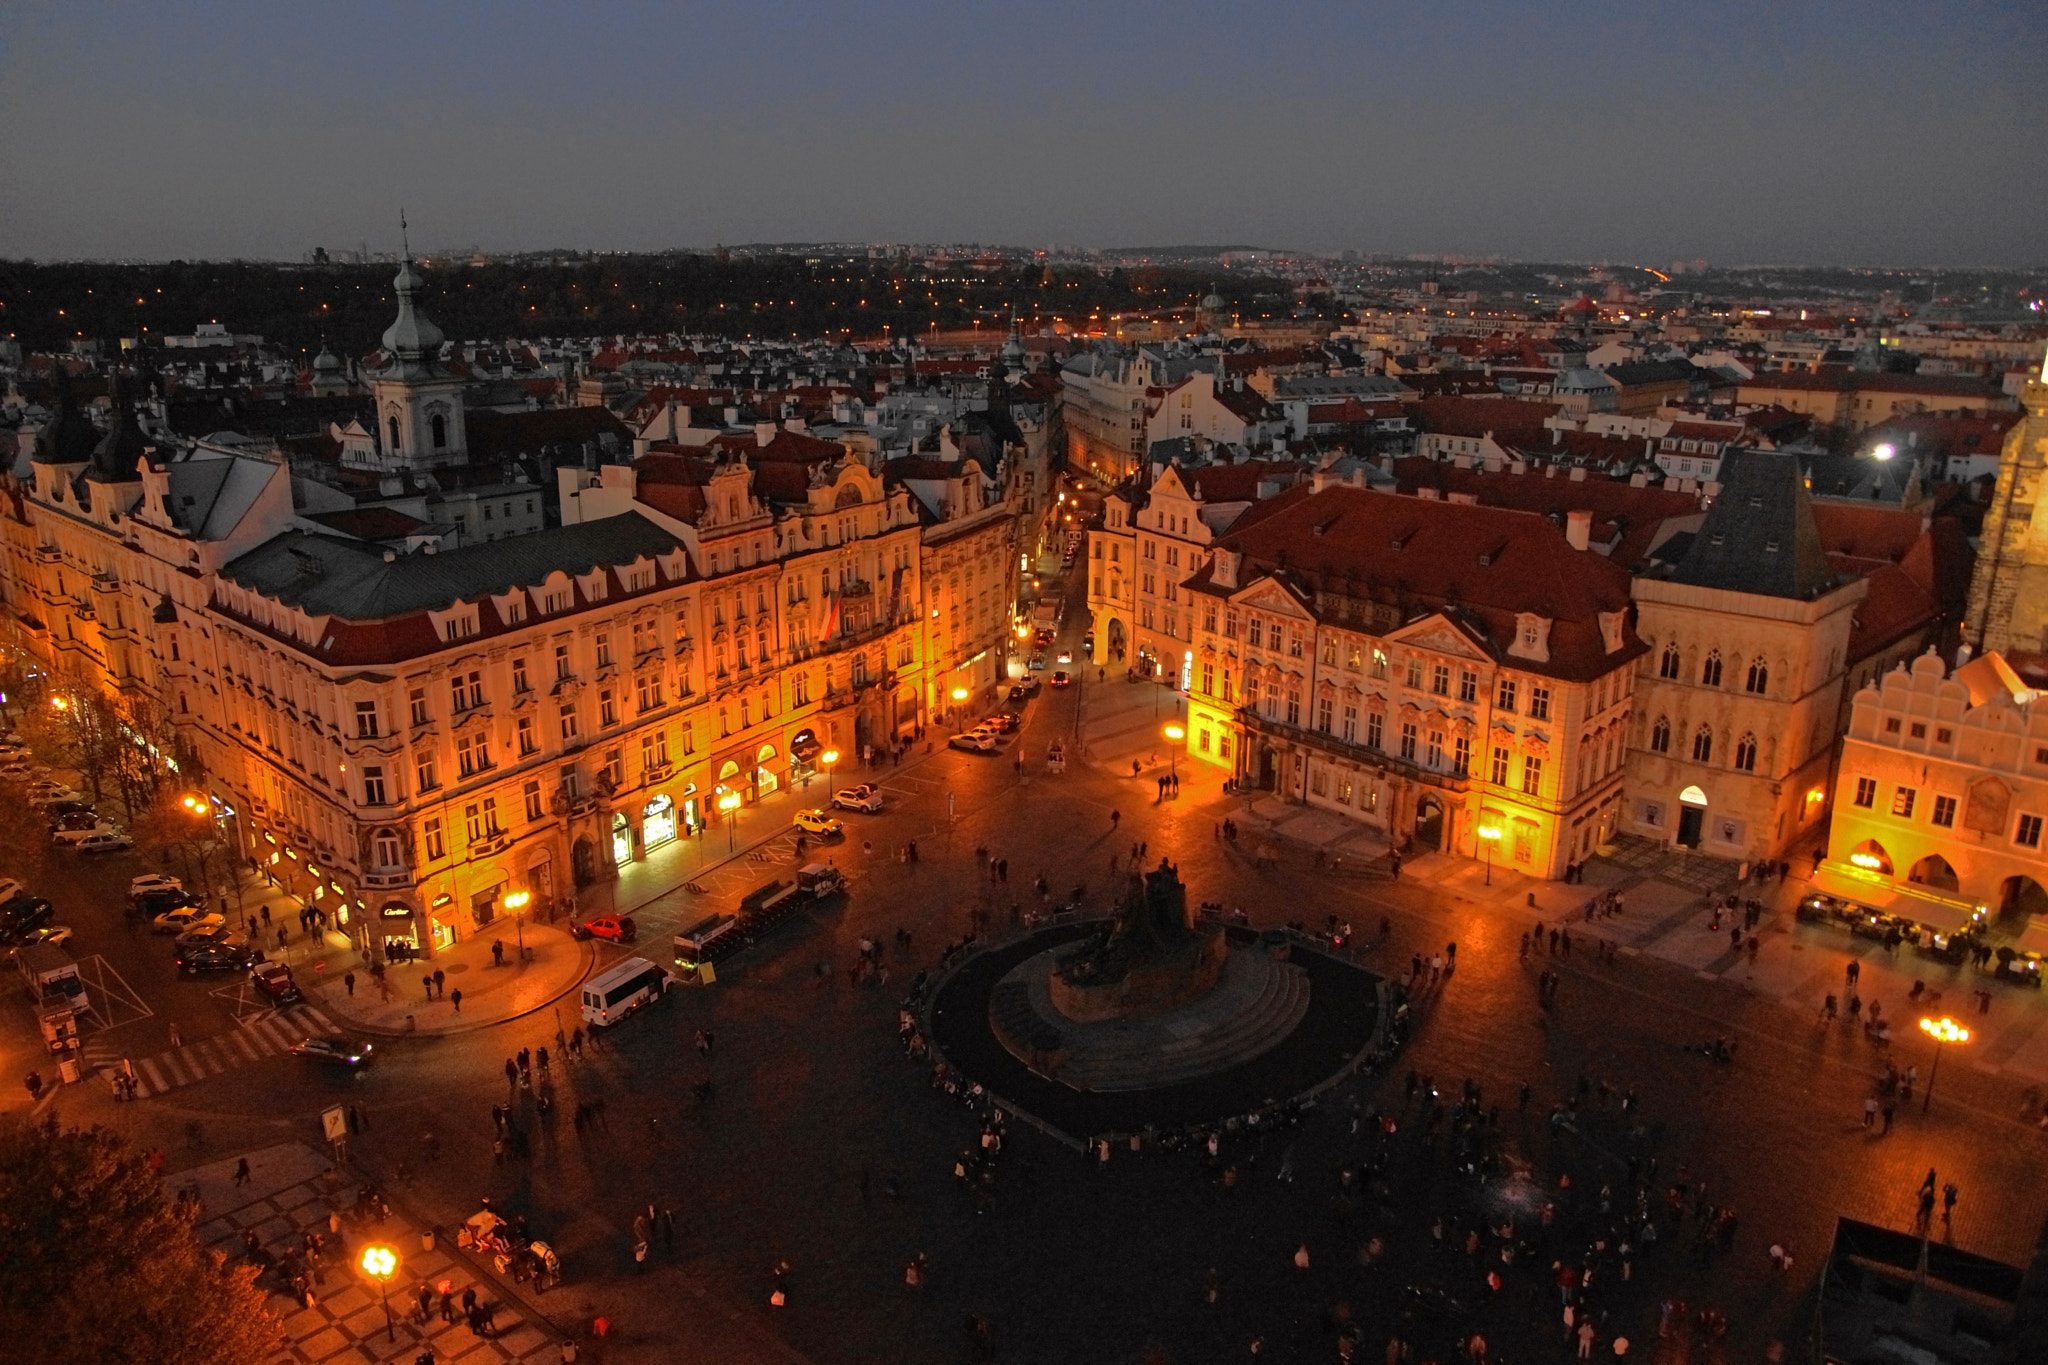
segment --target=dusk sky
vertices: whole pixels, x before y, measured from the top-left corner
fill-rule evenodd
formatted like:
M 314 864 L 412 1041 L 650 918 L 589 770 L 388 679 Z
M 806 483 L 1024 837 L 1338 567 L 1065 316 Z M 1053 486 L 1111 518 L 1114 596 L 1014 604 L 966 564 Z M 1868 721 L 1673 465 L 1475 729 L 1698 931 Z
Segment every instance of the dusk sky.
M 653 249 L 755 241 L 862 240 L 1100 246 L 1187 243 L 1643 261 L 2025 264 L 2041 260 L 2048 182 L 2048 6 L 2033 4 L 1240 5 L 1093 3 L 991 6 L 848 4 L 16 4 L 0 19 L 1 255 L 38 257 L 300 257 L 316 245 L 393 250 L 403 204 L 418 247 Z

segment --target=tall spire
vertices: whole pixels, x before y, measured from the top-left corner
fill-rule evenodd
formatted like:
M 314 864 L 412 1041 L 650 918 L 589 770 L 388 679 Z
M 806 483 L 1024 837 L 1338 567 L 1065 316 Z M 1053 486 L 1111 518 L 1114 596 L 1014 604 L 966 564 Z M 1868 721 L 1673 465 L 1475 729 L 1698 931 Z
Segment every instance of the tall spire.
M 424 281 L 416 269 L 410 252 L 408 224 L 401 209 L 402 266 L 393 283 L 398 297 L 398 317 L 382 336 L 383 347 L 400 373 L 424 374 L 434 367 L 444 335 L 418 308 L 417 295 Z

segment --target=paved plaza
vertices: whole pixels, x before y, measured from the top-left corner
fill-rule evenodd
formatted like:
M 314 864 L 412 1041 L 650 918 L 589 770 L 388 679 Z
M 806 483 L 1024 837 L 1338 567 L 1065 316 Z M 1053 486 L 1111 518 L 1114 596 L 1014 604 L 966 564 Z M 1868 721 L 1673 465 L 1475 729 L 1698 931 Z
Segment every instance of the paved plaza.
M 854 885 L 725 965 L 715 986 L 682 990 L 571 1060 L 562 1044 L 575 1014 L 546 1007 L 476 1033 L 380 1041 L 378 1066 L 351 1081 L 269 1058 L 120 1107 L 86 1086 L 58 1098 L 69 1119 L 110 1121 L 202 1172 L 241 1152 L 319 1141 L 319 1109 L 345 1099 L 368 1120 L 350 1158 L 383 1182 L 401 1221 L 453 1227 L 488 1194 L 560 1251 L 565 1282 L 534 1300 L 523 1286 L 495 1285 L 510 1313 L 608 1360 L 1138 1362 L 1247 1360 L 1330 1361 L 1355 1325 L 1359 1358 L 1380 1360 L 1392 1334 L 1438 1362 L 1476 1330 L 1497 1360 L 1566 1359 L 1558 1269 L 1593 1264 L 1584 1296 L 1602 1352 L 1625 1335 L 1631 1360 L 1756 1362 L 1773 1340 L 1802 1360 L 1816 1276 L 1837 1215 L 1910 1230 L 1927 1169 L 1959 1185 L 1954 1215 L 1927 1228 L 1961 1248 L 2025 1264 L 2048 1212 L 2043 1133 L 2023 1111 L 2044 1008 L 2032 994 L 1998 986 L 1979 1044 L 1952 1053 L 1922 1113 L 1930 1057 L 1915 1033 L 1882 1046 L 1816 1010 L 1852 955 L 1862 956 L 1864 993 L 1903 1003 L 1913 972 L 1965 997 L 1939 970 L 1795 922 L 1775 889 L 1755 965 L 1707 928 L 1700 899 L 1733 869 L 1596 861 L 1584 886 L 1541 884 L 1441 858 L 1413 858 L 1397 880 L 1261 818 L 1213 769 L 1179 768 L 1180 797 L 1162 799 L 1144 755 L 1073 763 L 1063 776 L 947 750 L 936 733 L 931 750 L 878 774 L 891 804 L 831 851 Z M 1127 866 L 1135 845 L 1178 866 L 1191 900 L 1244 908 L 1253 928 L 1349 921 L 1361 966 L 1397 981 L 1455 940 L 1456 972 L 1418 983 L 1412 1042 L 1398 1057 L 1323 1094 L 1296 1127 L 1221 1132 L 1217 1148 L 1116 1144 L 1106 1165 L 1021 1122 L 1009 1124 L 986 1186 L 978 1173 L 982 1118 L 940 1091 L 898 1043 L 898 1007 L 913 978 L 981 922 L 1000 945 L 1040 877 L 1105 909 L 1112 857 Z M 794 862 L 780 827 L 757 859 L 707 864 L 728 891 L 642 888 L 640 951 Z M 1622 917 L 1573 924 L 1573 952 L 1521 959 L 1520 939 L 1540 918 L 1550 927 L 1606 885 L 1625 887 Z M 1887 1061 L 1919 1067 L 1923 1087 L 1886 1133 L 1862 1126 L 1862 1103 Z M 368 1340 L 357 1305 L 292 1329 L 344 1359 Z M 1086 733 L 1077 697 L 1036 701 L 1021 745 Z M 245 1217 L 285 1227 L 318 1202 L 248 1209 L 208 1193 L 209 1236 Z M 553 1066 L 533 1088 L 507 1084 L 503 1061 L 521 1048 L 551 1050 Z M 889 979 L 848 977 L 863 936 L 882 942 Z M 528 1155 L 494 1153 L 491 1106 L 506 1105 Z M 1685 1049 L 1718 1036 L 1737 1041 L 1737 1062 L 1724 1066 Z M 1698 1309 L 1727 1314 L 1725 1340 L 1695 1341 Z M 635 1267 L 634 1219 L 652 1205 L 649 1259 Z M 1664 1300 L 1685 1300 L 1689 1326 L 1658 1336 Z M 1660 1236 L 1624 1228 L 1640 1192 Z M 1793 1250 L 1790 1274 L 1765 1254 L 1774 1241 Z M 1559 981 L 1551 1009 L 1537 1001 L 1544 972 Z M 995 881 L 977 849 L 1011 866 Z M 892 856 L 915 838 L 918 862 Z

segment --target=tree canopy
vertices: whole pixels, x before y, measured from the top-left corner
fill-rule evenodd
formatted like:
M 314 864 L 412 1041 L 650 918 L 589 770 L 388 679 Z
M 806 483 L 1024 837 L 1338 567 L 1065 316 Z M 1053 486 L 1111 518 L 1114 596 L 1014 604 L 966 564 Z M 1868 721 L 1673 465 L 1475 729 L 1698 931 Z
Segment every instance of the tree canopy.
M 253 1282 L 254 1271 L 198 1244 L 188 1215 L 164 1193 L 160 1180 L 122 1138 L 102 1128 L 60 1128 L 54 1116 L 40 1122 L 17 1119 L 0 1123 L 0 1339 L 42 1365 L 260 1365 L 271 1357 L 279 1341 L 278 1326 Z

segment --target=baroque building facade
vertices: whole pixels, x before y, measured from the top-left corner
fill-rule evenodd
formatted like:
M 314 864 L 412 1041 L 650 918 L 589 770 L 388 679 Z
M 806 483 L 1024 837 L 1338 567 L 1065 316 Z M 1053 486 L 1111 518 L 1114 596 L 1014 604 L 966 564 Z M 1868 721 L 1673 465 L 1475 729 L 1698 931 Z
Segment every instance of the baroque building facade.
M 493 922 L 516 890 L 544 903 L 611 880 L 621 863 L 734 818 L 760 798 L 906 740 L 942 708 L 986 699 L 1004 674 L 1018 592 L 1018 448 L 1003 436 L 905 468 L 872 468 L 846 446 L 777 432 L 558 472 L 561 525 L 446 550 L 431 542 L 412 552 L 335 533 L 296 510 L 287 465 L 223 450 L 152 445 L 117 392 L 106 436 L 66 403 L 37 439 L 31 478 L 0 510 L 15 636 L 68 685 L 101 687 L 162 713 L 237 850 L 338 920 L 364 949 L 427 955 Z M 418 311 L 410 262 L 399 273 L 400 311 L 375 378 L 380 459 L 460 457 L 460 393 L 439 365 L 440 334 Z

